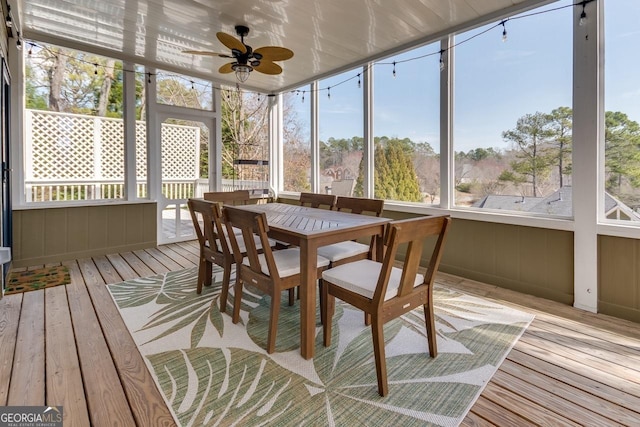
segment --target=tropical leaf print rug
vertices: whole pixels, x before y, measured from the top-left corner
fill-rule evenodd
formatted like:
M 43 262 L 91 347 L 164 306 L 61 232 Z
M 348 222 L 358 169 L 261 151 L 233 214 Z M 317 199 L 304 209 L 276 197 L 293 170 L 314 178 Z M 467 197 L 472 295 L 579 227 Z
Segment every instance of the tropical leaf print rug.
M 434 291 L 439 353 L 436 358 L 429 358 L 422 310 L 418 309 L 385 325 L 386 354 L 389 386 L 389 396 L 383 398 L 378 395 L 370 329 L 364 325 L 362 313 L 345 304 L 337 303 L 334 321 L 332 347 L 322 346 L 322 331 L 318 314 L 315 353 L 313 360 L 303 360 L 299 350 L 299 304 L 289 307 L 283 294 L 275 353 L 268 355 L 265 350 L 269 309 L 269 298 L 245 288 L 240 322 L 234 326 L 230 316 L 219 311 L 221 270 L 215 272 L 215 284 L 196 295 L 197 268 L 181 271 L 109 285 L 109 289 L 122 316 L 177 422 L 180 426 L 223 425 L 315 426 L 424 425 L 454 426 L 459 424 L 510 350 L 533 319 L 531 315 L 439 286 Z M 231 312 L 230 301 L 226 312 Z

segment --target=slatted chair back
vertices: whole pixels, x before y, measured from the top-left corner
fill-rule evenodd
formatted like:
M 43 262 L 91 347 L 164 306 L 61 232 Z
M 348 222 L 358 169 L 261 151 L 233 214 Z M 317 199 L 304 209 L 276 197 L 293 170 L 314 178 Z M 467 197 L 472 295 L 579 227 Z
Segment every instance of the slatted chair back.
M 382 263 L 369 260 L 362 260 L 347 264 L 323 272 L 323 293 L 324 305 L 322 315 L 324 331 L 323 337 L 325 346 L 329 346 L 331 341 L 332 316 L 335 309 L 335 301 L 336 297 L 362 310 L 371 317 L 371 324 L 379 394 L 386 397 L 388 391 L 383 330 L 383 324 L 423 305 L 430 357 L 437 357 L 436 335 L 433 305 L 433 283 L 442 255 L 442 251 L 451 219 L 448 215 L 407 219 L 390 223 L 385 234 L 386 252 Z M 417 275 L 426 241 L 436 237 L 425 275 Z M 401 270 L 394 266 L 397 257 L 401 248 L 406 250 Z
M 250 204 L 251 198 L 249 190 L 236 190 L 229 192 L 207 192 L 203 194 L 203 199 L 211 201 L 221 203 L 224 205 L 236 206 L 237 205 L 245 205 Z
M 210 285 L 212 277 L 212 263 L 224 267 L 225 263 L 225 255 L 222 249 L 226 243 L 225 239 L 220 239 L 216 226 L 214 217 L 219 214 L 219 206 L 215 203 L 207 200 L 191 198 L 187 202 L 199 245 L 200 249 L 200 259 L 197 288 L 197 294 L 201 293 L 203 285 Z
M 336 202 L 336 210 L 346 212 L 357 214 L 366 214 L 373 215 L 380 218 L 384 208 L 384 200 L 380 199 L 373 199 L 350 197 L 338 196 Z
M 223 212 L 224 221 L 231 245 L 231 250 L 235 255 L 236 264 L 242 264 L 243 258 L 239 253 L 238 241 L 233 231 L 233 227 L 240 230 L 246 246 L 246 254 L 249 264 L 239 267 L 244 270 L 243 274 L 248 275 L 256 279 L 260 283 L 252 283 L 259 287 L 270 286 L 273 281 L 279 281 L 278 271 L 273 260 L 273 255 L 267 234 L 269 230 L 265 213 L 259 213 L 241 209 L 235 209 L 231 207 L 226 207 Z M 259 258 L 261 251 L 264 255 L 264 258 L 267 264 L 269 274 L 263 273 Z M 258 236 L 260 243 L 264 249 L 260 251 L 253 236 Z
M 299 202 L 301 206 L 306 206 L 310 207 L 315 208 L 325 207 L 329 209 L 334 209 L 336 201 L 336 195 L 313 193 L 308 193 L 302 192 L 300 196 Z

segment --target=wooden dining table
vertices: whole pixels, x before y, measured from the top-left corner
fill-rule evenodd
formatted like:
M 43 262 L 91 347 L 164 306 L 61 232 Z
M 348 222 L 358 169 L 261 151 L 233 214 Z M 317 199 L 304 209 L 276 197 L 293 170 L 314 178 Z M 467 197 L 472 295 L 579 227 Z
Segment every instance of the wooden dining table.
M 374 259 L 382 259 L 383 241 L 384 226 L 392 220 L 387 218 L 341 212 L 280 203 L 269 203 L 252 205 L 234 206 L 237 208 L 266 213 L 270 238 L 300 247 L 300 271 L 301 275 L 300 292 L 300 337 L 301 355 L 306 359 L 310 359 L 314 356 L 316 320 L 317 250 L 322 246 L 369 236 L 376 236 L 375 241 Z

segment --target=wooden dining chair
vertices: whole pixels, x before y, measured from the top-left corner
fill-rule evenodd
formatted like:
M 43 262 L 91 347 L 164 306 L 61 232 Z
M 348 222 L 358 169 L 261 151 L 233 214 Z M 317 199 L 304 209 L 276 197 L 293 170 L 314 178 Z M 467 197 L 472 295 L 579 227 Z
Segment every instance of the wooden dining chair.
M 317 250 L 319 254 L 329 259 L 331 263 L 330 267 L 333 267 L 361 259 L 371 259 L 375 240 L 372 236 L 369 244 L 360 243 L 355 241 L 351 241 L 341 242 L 321 247 Z M 335 210 L 357 214 L 367 214 L 380 217 L 384 208 L 384 200 L 348 197 L 338 196 L 336 203 Z
M 318 254 L 330 260 L 329 269 L 337 266 L 363 259 L 372 259 L 376 236 L 372 236 L 368 245 L 355 241 L 348 241 L 336 243 L 318 248 Z M 384 208 L 384 200 L 338 196 L 335 207 L 337 211 L 347 212 L 355 214 L 366 214 L 380 217 Z M 324 304 L 322 297 L 322 279 L 319 282 L 319 290 L 321 311 Z M 370 325 L 370 317 L 365 313 L 365 324 Z
M 200 257 L 197 287 L 197 295 L 202 292 L 203 285 L 211 286 L 213 263 L 223 268 L 223 276 L 220 300 L 220 312 L 226 312 L 231 272 L 232 268 L 237 261 L 232 249 L 226 228 L 222 222 L 221 206 L 216 202 L 193 198 L 188 200 L 188 205 L 200 247 Z M 241 258 L 246 252 L 246 246 L 243 236 L 237 236 L 237 249 Z M 262 251 L 261 243 L 254 235 L 253 241 L 258 251 Z M 268 244 L 275 244 L 270 238 Z
M 326 208 L 330 209 L 335 209 L 336 197 L 337 196 L 329 194 L 310 193 L 302 192 L 300 196 L 299 202 L 301 206 L 306 206 L 314 208 L 328 207 Z
M 383 330 L 383 324 L 423 305 L 429 351 L 431 357 L 437 357 L 436 335 L 432 294 L 435 275 L 439 265 L 446 236 L 451 220 L 449 216 L 432 216 L 396 221 L 389 224 L 385 236 L 386 253 L 382 262 L 370 260 L 360 260 L 327 270 L 322 273 L 324 305 L 322 313 L 323 321 L 323 339 L 325 347 L 331 344 L 332 319 L 335 309 L 335 297 L 340 299 L 369 314 L 372 320 L 371 328 L 379 394 L 386 397 L 388 390 Z M 426 239 L 433 236 L 437 238 L 431 254 L 425 275 L 419 274 L 418 269 Z M 401 269 L 393 266 L 400 249 L 406 249 Z
M 223 281 L 223 290 L 228 289 L 230 278 L 231 265 L 236 260 L 232 257 L 226 257 L 222 247 L 228 243 L 221 240 L 218 231 L 214 218 L 220 215 L 220 208 L 218 204 L 213 202 L 201 199 L 190 198 L 187 202 L 198 241 L 200 250 L 200 257 L 198 270 L 197 293 L 201 294 L 203 285 L 211 286 L 212 276 L 212 267 L 214 263 L 224 268 Z M 225 307 L 221 303 L 221 310 Z
M 236 280 L 234 290 L 233 323 L 237 323 L 239 319 L 242 296 L 242 289 L 244 284 L 254 286 L 271 297 L 270 315 L 267 342 L 267 353 L 274 353 L 281 292 L 285 290 L 289 290 L 289 306 L 294 304 L 294 289 L 300 285 L 300 248 L 294 248 L 272 251 L 269 245 L 267 234 L 269 230 L 265 213 L 254 212 L 247 210 L 230 207 L 226 207 L 223 212 L 224 221 L 228 230 L 233 253 L 239 254 L 238 240 L 231 230 L 232 226 L 242 230 L 242 236 L 246 243 L 246 257 L 236 256 Z M 317 256 L 317 274 L 318 278 L 329 264 L 329 261 L 325 258 Z M 256 243 L 252 238 L 253 234 L 257 235 L 264 249 L 262 253 L 257 250 Z
M 224 192 L 225 191 L 217 192 L 207 192 L 203 194 L 203 198 L 206 200 L 222 203 L 224 205 L 229 205 L 233 206 L 238 205 L 246 205 L 251 203 L 251 198 L 249 190 L 234 190 L 236 191 Z

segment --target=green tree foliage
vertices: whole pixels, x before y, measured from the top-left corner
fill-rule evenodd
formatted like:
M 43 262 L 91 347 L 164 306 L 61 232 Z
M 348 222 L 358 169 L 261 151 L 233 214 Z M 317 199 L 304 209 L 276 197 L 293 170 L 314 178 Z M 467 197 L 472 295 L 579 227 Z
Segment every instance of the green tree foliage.
M 381 137 L 376 138 L 374 156 L 374 177 L 375 197 L 390 200 L 396 200 L 418 202 L 423 201 L 423 196 L 421 192 L 417 175 L 413 163 L 413 156 L 416 145 L 408 138 L 402 139 Z M 363 196 L 363 176 L 364 164 L 361 160 L 359 173 L 354 191 L 355 196 Z
M 27 59 L 25 68 L 26 84 L 25 96 L 27 108 L 32 108 L 53 111 L 113 117 L 122 117 L 122 105 L 123 79 L 122 64 L 111 59 L 66 49 L 49 47 L 49 48 L 32 47 L 32 53 Z
M 534 198 L 540 195 L 539 187 L 540 181 L 548 175 L 550 171 L 551 160 L 545 150 L 545 146 L 552 134 L 549 128 L 549 118 L 547 114 L 537 112 L 532 114 L 527 114 L 517 120 L 516 128 L 503 132 L 502 137 L 513 144 L 516 150 L 516 160 L 511 162 L 512 171 L 508 174 L 502 174 L 499 179 L 505 181 L 511 181 L 517 184 L 531 183 Z
M 570 175 L 572 170 L 571 165 L 572 139 L 572 122 L 573 116 L 572 109 L 568 107 L 557 107 L 547 116 L 549 136 L 549 146 L 548 150 L 551 163 L 558 168 L 559 186 L 560 188 L 564 186 L 564 175 Z
M 606 179 L 606 190 L 620 195 L 623 183 L 628 182 L 632 187 L 636 188 L 640 186 L 640 127 L 637 122 L 629 119 L 627 115 L 621 112 L 615 112 L 607 111 L 605 114 L 605 145 L 606 159 L 605 166 L 607 178 Z

